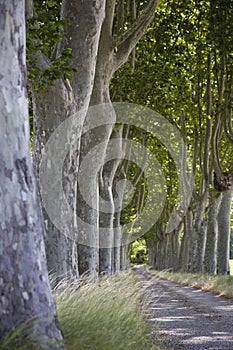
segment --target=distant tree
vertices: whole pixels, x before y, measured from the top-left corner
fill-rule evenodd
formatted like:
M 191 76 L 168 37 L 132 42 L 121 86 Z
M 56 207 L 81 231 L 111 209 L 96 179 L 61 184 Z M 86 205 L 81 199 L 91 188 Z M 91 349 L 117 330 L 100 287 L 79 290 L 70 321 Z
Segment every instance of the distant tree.
M 219 230 L 218 222 L 220 218 L 218 211 L 221 207 L 221 199 L 226 197 L 230 198 L 232 166 L 232 86 L 233 82 L 232 65 L 232 42 L 231 38 L 233 11 L 232 3 L 225 1 L 215 0 L 203 2 L 195 0 L 188 0 L 183 2 L 162 0 L 153 21 L 138 45 L 134 69 L 128 64 L 122 67 L 115 75 L 112 81 L 112 94 L 115 100 L 128 101 L 145 105 L 158 111 L 172 123 L 176 124 L 181 131 L 185 128 L 183 136 L 188 147 L 189 155 L 193 155 L 193 172 L 195 176 L 195 182 L 189 209 L 184 218 L 184 224 L 179 231 L 169 236 L 165 234 L 167 220 L 177 194 L 177 184 L 174 173 L 166 179 L 172 188 L 168 196 L 168 210 L 155 226 L 148 241 L 150 261 L 155 261 L 161 267 L 167 267 L 168 260 L 171 267 L 176 268 L 177 264 L 177 256 L 179 256 L 179 268 L 188 271 L 202 271 L 205 264 L 206 272 L 216 271 L 217 255 L 217 246 L 223 239 L 225 243 L 219 255 L 219 259 L 227 260 L 229 236 L 229 223 L 230 213 L 225 212 L 231 207 L 226 204 L 224 218 L 220 225 L 225 225 Z M 160 148 L 160 154 L 164 156 L 162 163 L 167 174 L 169 167 L 164 149 Z M 173 263 L 170 260 L 170 255 L 175 257 Z

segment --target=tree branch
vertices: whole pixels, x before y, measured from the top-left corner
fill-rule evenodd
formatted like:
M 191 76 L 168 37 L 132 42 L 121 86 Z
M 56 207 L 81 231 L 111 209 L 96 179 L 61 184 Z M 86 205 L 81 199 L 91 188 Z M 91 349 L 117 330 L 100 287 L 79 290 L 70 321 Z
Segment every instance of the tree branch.
M 207 86 L 206 90 L 207 100 L 207 109 L 206 111 L 207 115 L 205 140 L 204 151 L 204 162 L 203 160 L 204 176 L 205 182 L 208 183 L 210 178 L 209 160 L 210 148 L 212 133 L 212 118 L 210 118 L 212 115 L 212 99 L 211 78 L 211 56 L 209 53 L 207 63 Z
M 140 39 L 144 33 L 146 29 L 154 17 L 154 13 L 159 3 L 159 0 L 150 0 L 146 6 L 143 12 L 131 26 L 129 29 L 117 38 L 115 40 L 113 44 L 116 51 L 115 60 L 115 65 L 114 69 L 115 71 L 123 65 L 127 60 L 129 55 Z
M 220 165 L 218 148 L 219 134 L 220 125 L 220 121 L 221 115 L 219 114 L 216 118 L 215 123 L 213 128 L 212 141 L 212 158 L 214 170 L 217 176 L 217 177 L 221 179 L 223 175 L 223 171 L 221 165 Z
M 224 119 L 224 129 L 225 135 L 230 142 L 233 143 L 233 136 L 232 119 L 232 111 L 230 111 L 232 110 L 228 111 L 228 116 L 225 112 Z
M 135 0 L 134 0 L 131 2 L 130 13 L 130 14 L 134 21 L 135 19 L 136 21 L 137 16 L 136 11 L 136 5 Z M 132 67 L 134 70 L 135 64 L 136 51 L 135 46 L 132 51 Z
M 67 48 L 71 48 L 74 56 L 72 63 L 73 67 L 77 68 L 78 72 L 72 74 L 72 79 L 70 83 L 73 89 L 75 98 L 76 105 L 80 110 L 82 107 L 82 101 L 85 101 L 87 97 L 92 92 L 96 66 L 93 61 L 97 54 L 99 43 L 100 32 L 105 15 L 106 4 L 106 0 L 98 0 L 94 1 L 90 0 L 75 0 L 77 1 L 69 0 L 62 1 L 61 19 L 70 21 L 70 25 L 65 27 L 63 37 L 58 46 L 57 56 L 59 56 L 62 51 Z M 77 18 L 79 19 L 78 24 L 77 23 Z
M 113 42 L 113 22 L 115 10 L 116 2 L 116 0 L 106 0 L 105 13 L 105 17 L 102 25 L 100 38 L 99 43 L 99 52 L 106 57 L 108 57 L 107 56 L 111 50 L 111 49 Z
M 113 26 L 114 14 L 115 12 L 116 0 L 106 0 L 105 21 L 104 19 L 103 27 L 104 25 L 105 27 L 105 29 L 109 35 L 110 36 L 112 36 Z
M 230 101 L 231 101 L 233 96 L 232 91 L 232 86 L 233 78 L 231 73 L 229 80 L 228 78 L 227 90 L 225 93 L 225 104 L 223 120 L 224 120 L 224 129 L 225 135 L 230 142 L 233 143 L 233 136 L 232 117 L 232 107 Z

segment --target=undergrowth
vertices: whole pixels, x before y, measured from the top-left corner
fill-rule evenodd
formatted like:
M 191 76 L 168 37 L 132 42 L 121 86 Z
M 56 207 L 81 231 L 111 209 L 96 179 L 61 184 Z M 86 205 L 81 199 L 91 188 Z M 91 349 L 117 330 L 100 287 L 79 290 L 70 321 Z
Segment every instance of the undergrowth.
M 137 276 L 131 271 L 127 271 L 109 278 L 103 278 L 97 283 L 88 283 L 87 279 L 77 286 L 77 283 L 71 284 L 66 282 L 60 283 L 58 287 L 54 290 L 54 295 L 56 300 L 58 315 L 65 341 L 67 350 L 136 350 L 162 349 L 153 343 L 149 326 L 146 317 L 147 301 L 142 298 L 141 287 Z M 0 345 L 0 350 L 7 349 L 15 350 L 21 349 L 26 350 L 40 349 L 34 344 L 26 345 L 19 347 L 15 344 L 10 346 L 6 345 L 4 346 Z M 14 341 L 14 334 L 11 334 L 11 341 Z M 10 343 L 6 341 L 5 344 Z
M 110 350 L 114 349 L 119 350 L 131 349 L 133 350 L 150 349 L 152 345 L 145 318 L 143 316 L 143 309 L 139 283 L 132 272 L 127 272 L 108 278 L 104 278 L 100 280 L 98 284 L 84 283 L 79 290 L 73 290 L 68 287 L 68 291 L 65 290 L 56 296 L 58 314 L 68 349 L 73 350 L 80 349 L 91 350 L 95 349 L 104 350 Z

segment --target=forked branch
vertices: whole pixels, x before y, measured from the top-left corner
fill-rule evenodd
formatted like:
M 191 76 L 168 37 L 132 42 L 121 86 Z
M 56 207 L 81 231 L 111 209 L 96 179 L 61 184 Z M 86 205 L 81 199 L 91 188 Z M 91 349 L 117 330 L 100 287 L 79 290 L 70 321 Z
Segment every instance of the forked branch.
M 116 52 L 115 59 L 115 71 L 123 65 L 127 61 L 128 57 L 144 33 L 146 29 L 152 20 L 154 16 L 155 11 L 159 3 L 159 0 L 149 0 L 147 5 L 142 13 L 129 28 L 129 29 L 116 38 L 113 44 Z

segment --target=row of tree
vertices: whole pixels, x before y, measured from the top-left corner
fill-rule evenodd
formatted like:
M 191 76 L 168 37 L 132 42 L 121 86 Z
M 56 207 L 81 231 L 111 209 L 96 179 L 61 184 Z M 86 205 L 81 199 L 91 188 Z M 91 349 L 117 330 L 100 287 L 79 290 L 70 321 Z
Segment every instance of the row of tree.
M 169 268 L 176 270 L 225 274 L 229 273 L 229 251 L 231 206 L 233 191 L 232 180 L 232 57 L 233 48 L 231 39 L 233 8 L 233 2 L 212 0 L 206 2 L 194 1 L 174 2 L 162 1 L 152 24 L 137 47 L 137 58 L 134 72 L 125 65 L 114 80 L 112 89 L 114 98 L 137 102 L 156 110 L 177 126 L 187 146 L 187 150 L 183 154 L 185 159 L 189 158 L 184 169 L 188 169 L 188 178 L 183 178 L 183 186 L 189 178 L 190 196 L 185 195 L 188 199 L 187 210 L 174 230 L 168 230 L 167 226 L 178 194 L 177 190 L 178 186 L 177 170 L 170 154 L 161 146 L 158 157 L 162 162 L 167 182 L 167 201 L 162 214 L 156 224 L 146 236 L 149 252 L 149 263 L 158 269 Z M 191 180 L 193 174 L 193 185 Z
M 110 274 L 119 270 L 126 265 L 126 248 L 122 247 L 123 234 L 121 222 L 121 209 L 123 202 L 124 184 L 119 194 L 118 210 L 115 211 L 116 184 L 118 178 L 125 179 L 129 165 L 125 158 L 128 147 L 122 143 L 129 131 L 129 126 L 118 123 L 115 127 L 115 112 L 111 103 L 109 87 L 112 76 L 126 61 L 154 16 L 158 1 L 143 2 L 130 1 L 126 2 L 107 1 L 105 5 L 101 2 L 90 16 L 90 5 L 87 1 L 83 7 L 66 1 L 62 1 L 61 18 L 63 22 L 71 21 L 63 29 L 60 41 L 54 45 L 53 50 L 32 50 L 31 69 L 35 63 L 35 54 L 37 69 L 39 66 L 39 77 L 54 66 L 68 48 L 72 50 L 71 66 L 76 68 L 78 72 L 71 72 L 72 79 L 70 81 L 63 75 L 54 80 L 54 86 L 45 85 L 43 89 L 32 87 L 31 91 L 33 107 L 34 135 L 34 153 L 39 183 L 44 185 L 44 214 L 47 230 L 46 251 L 49 270 L 57 275 L 77 278 L 79 274 L 88 272 L 95 281 L 100 273 Z M 45 6 L 40 18 L 31 23 L 32 27 L 45 20 L 49 22 L 57 9 L 57 5 L 53 8 L 51 3 L 41 2 L 40 10 Z M 67 153 L 67 144 L 70 150 L 66 156 L 64 168 L 59 169 L 57 153 L 62 161 L 62 146 Z M 55 152 L 46 151 L 46 158 L 42 157 L 42 150 L 52 141 Z M 41 27 L 41 37 L 31 37 L 32 42 L 43 40 L 44 27 Z M 107 210 L 101 210 L 101 201 L 107 202 Z M 60 206 L 66 197 L 67 205 Z M 137 182 L 141 177 L 142 171 L 137 176 Z M 117 151 L 113 158 L 113 149 Z M 43 165 L 40 169 L 41 156 Z M 48 164 L 52 171 L 48 172 Z M 64 169 L 62 177 L 59 173 Z M 58 189 L 62 189 L 58 194 Z
M 78 278 L 79 274 L 86 272 L 96 281 L 100 272 L 110 274 L 126 265 L 126 248 L 122 247 L 123 234 L 120 215 L 123 204 L 123 194 L 126 180 L 118 191 L 119 203 L 118 215 L 114 215 L 115 182 L 117 177 L 125 179 L 128 167 L 126 148 L 123 143 L 123 135 L 129 134 L 129 127 L 114 124 L 115 113 L 110 99 L 109 86 L 112 76 L 127 60 L 152 19 L 159 0 L 152 0 L 143 2 L 102 0 L 52 1 L 28 0 L 10 1 L 1 2 L 1 18 L 0 41 L 1 48 L 0 95 L 1 121 L 0 162 L 0 231 L 1 235 L 0 264 L 1 316 L 0 341 L 22 324 L 23 335 L 36 340 L 42 348 L 60 348 L 64 346 L 48 279 L 48 269 L 58 278 Z M 33 123 L 33 147 L 34 167 L 29 152 L 30 148 L 27 88 L 29 92 Z M 107 150 L 114 138 L 118 144 L 113 147 L 119 154 L 109 160 Z M 108 211 L 98 211 L 102 199 L 107 200 Z M 141 179 L 143 171 L 134 171 L 135 184 Z M 86 172 L 82 173 L 85 162 L 93 149 L 92 161 L 87 163 Z M 90 113 L 91 106 L 97 106 L 94 113 Z M 27 70 L 26 65 L 26 32 L 27 36 Z M 43 200 L 43 214 L 40 204 Z
M 25 331 L 40 342 L 42 348 L 58 341 L 58 348 L 63 346 L 61 333 L 56 317 L 56 312 L 49 285 L 48 270 L 58 278 L 78 279 L 80 274 L 87 273 L 95 280 L 102 274 L 111 274 L 127 267 L 127 254 L 131 241 L 144 234 L 149 248 L 149 263 L 159 269 L 168 268 L 226 274 L 228 269 L 231 201 L 233 193 L 230 162 L 232 149 L 232 43 L 229 35 L 232 29 L 232 4 L 227 1 L 213 0 L 205 2 L 193 0 L 179 1 L 162 1 L 154 17 L 159 0 L 138 1 L 134 0 L 114 1 L 26 0 L 28 85 L 26 80 L 25 31 L 25 5 L 23 0 L 16 2 L 3 1 L 2 7 L 0 83 L 1 132 L 0 147 L 0 230 L 1 236 L 0 259 L 1 316 L 0 339 L 21 323 L 30 320 Z M 28 87 L 33 125 L 33 149 L 35 180 L 29 153 L 30 146 L 26 91 Z M 43 203 L 43 214 L 40 205 L 41 199 Z

